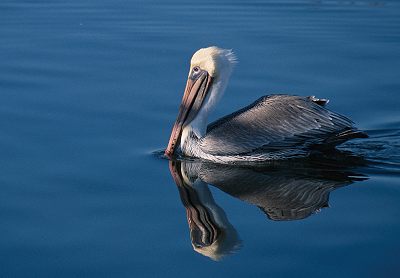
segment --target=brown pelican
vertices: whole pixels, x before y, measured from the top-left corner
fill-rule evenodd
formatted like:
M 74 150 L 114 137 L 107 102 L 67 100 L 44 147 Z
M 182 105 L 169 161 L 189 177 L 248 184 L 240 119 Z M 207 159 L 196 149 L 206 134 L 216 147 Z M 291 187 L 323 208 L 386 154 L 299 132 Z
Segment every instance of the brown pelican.
M 271 95 L 262 97 L 250 105 L 218 120 L 207 126 L 208 116 L 221 97 L 226 87 L 236 59 L 232 51 L 213 46 L 199 50 L 192 56 L 188 78 L 182 101 L 176 121 L 173 127 L 168 146 L 164 154 L 170 158 L 179 147 L 184 156 L 201 158 L 215 162 L 228 163 L 243 161 L 249 162 L 291 158 L 308 156 L 313 150 L 332 148 L 350 139 L 367 137 L 367 135 L 354 127 L 352 121 L 345 117 L 324 108 L 328 100 L 311 97 L 306 97 L 283 95 Z

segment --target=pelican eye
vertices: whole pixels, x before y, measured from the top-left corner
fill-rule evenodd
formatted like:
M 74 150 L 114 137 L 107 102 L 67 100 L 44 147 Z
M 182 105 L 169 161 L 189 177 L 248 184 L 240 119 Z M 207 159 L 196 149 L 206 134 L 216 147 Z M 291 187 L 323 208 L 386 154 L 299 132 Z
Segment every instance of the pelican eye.
M 200 71 L 200 67 L 197 66 L 193 68 L 193 72 L 195 73 L 198 73 Z

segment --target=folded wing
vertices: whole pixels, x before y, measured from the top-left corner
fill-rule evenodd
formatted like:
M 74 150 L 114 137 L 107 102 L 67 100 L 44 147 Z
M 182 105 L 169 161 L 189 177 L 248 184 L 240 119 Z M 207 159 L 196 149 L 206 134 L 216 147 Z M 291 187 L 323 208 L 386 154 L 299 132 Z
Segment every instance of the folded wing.
M 218 120 L 208 126 L 206 135 L 200 139 L 200 147 L 204 152 L 215 155 L 247 154 L 256 151 L 271 151 L 287 149 L 309 148 L 313 146 L 334 146 L 352 138 L 367 137 L 365 133 L 358 131 L 353 125 L 352 121 L 343 116 L 328 110 L 322 106 L 328 101 L 317 99 L 313 97 L 306 97 L 283 95 L 272 95 L 262 97 L 250 105 Z

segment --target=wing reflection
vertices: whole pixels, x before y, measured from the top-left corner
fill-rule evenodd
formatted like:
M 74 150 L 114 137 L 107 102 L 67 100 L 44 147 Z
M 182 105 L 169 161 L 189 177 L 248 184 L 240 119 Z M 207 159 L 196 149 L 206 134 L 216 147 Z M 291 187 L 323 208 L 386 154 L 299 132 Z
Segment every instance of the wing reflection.
M 269 219 L 278 221 L 303 219 L 323 208 L 328 206 L 329 195 L 333 190 L 350 184 L 358 180 L 364 180 L 366 177 L 351 170 L 361 165 L 363 161 L 357 157 L 343 156 L 333 160 L 313 160 L 279 163 L 275 162 L 269 165 L 257 166 L 242 166 L 222 165 L 198 160 L 192 161 L 170 161 L 170 171 L 177 186 L 182 202 L 186 209 L 192 245 L 195 251 L 216 260 L 234 252 L 241 246 L 241 242 L 235 229 L 229 221 L 224 211 L 215 202 L 207 184 L 213 185 L 228 194 L 258 207 L 266 214 Z

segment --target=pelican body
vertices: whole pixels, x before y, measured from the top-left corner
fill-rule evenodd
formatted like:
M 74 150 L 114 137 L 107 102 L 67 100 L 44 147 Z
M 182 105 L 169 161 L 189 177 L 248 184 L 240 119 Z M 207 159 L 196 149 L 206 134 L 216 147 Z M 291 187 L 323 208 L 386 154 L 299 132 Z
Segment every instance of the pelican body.
M 254 162 L 302 157 L 308 156 L 312 151 L 330 149 L 350 139 L 367 137 L 367 135 L 354 127 L 353 122 L 346 117 L 326 109 L 327 100 L 313 97 L 307 97 L 284 95 L 274 95 L 264 96 L 253 103 L 208 125 L 208 118 L 224 92 L 236 61 L 236 57 L 231 50 L 223 49 L 213 46 L 199 50 L 192 56 L 188 78 L 179 112 L 171 134 L 165 154 L 170 159 L 178 149 L 184 156 L 200 158 L 219 163 Z

